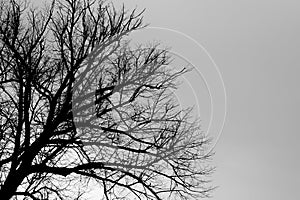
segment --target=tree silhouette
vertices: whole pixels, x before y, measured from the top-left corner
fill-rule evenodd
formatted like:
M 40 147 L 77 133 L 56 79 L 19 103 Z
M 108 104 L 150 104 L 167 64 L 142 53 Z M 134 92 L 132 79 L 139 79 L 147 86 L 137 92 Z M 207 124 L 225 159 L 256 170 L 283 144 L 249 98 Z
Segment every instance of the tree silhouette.
M 194 120 L 191 114 L 192 108 L 182 109 L 173 98 L 171 89 L 175 89 L 178 85 L 177 78 L 190 70 L 184 68 L 178 72 L 170 66 L 171 57 L 166 49 L 161 50 L 157 44 L 132 47 L 126 37 L 130 33 L 145 27 L 142 20 L 142 13 L 135 10 L 116 9 L 113 4 L 102 1 L 76 0 L 57 0 L 41 8 L 35 8 L 26 1 L 2 0 L 0 7 L 0 164 L 0 195 L 1 199 L 82 199 L 93 181 L 95 187 L 103 192 L 105 199 L 195 199 L 208 195 L 211 188 L 207 186 L 206 175 L 210 174 L 212 168 L 205 165 L 205 160 L 210 156 L 203 153 L 208 141 L 201 132 L 198 120 Z

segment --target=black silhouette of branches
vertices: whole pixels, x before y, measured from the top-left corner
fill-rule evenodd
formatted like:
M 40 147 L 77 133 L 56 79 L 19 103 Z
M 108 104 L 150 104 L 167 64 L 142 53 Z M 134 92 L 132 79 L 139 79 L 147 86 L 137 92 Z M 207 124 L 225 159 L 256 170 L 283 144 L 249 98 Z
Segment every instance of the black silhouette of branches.
M 178 78 L 190 70 L 185 68 L 177 71 L 171 67 L 172 58 L 166 49 L 161 49 L 157 44 L 132 47 L 126 37 L 130 33 L 145 27 L 142 16 L 143 12 L 125 10 L 124 6 L 118 9 L 113 4 L 104 1 L 74 0 L 59 0 L 53 1 L 42 8 L 36 8 L 27 1 L 2 0 L 0 7 L 0 154 L 0 193 L 1 199 L 82 199 L 91 186 L 90 182 L 94 181 L 96 189 L 101 190 L 105 199 L 194 199 L 207 196 L 212 188 L 207 185 L 206 175 L 210 174 L 213 169 L 204 163 L 211 156 L 204 153 L 209 142 L 200 129 L 199 121 L 193 117 L 191 108 L 181 108 L 172 93 L 178 86 Z

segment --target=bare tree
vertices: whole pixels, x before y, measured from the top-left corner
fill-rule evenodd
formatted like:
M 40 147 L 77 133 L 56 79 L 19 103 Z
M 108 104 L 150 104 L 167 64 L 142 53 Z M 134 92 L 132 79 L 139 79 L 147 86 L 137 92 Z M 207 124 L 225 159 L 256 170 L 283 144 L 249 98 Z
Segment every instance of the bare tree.
M 170 67 L 171 57 L 166 49 L 160 49 L 158 45 L 154 45 L 131 47 L 126 37 L 129 33 L 145 27 L 142 21 L 142 13 L 135 10 L 116 9 L 113 4 L 102 1 L 76 0 L 57 0 L 42 8 L 35 8 L 27 2 L 11 0 L 7 1 L 2 0 L 0 7 L 0 149 L 0 195 L 1 199 L 81 199 L 93 180 L 97 185 L 98 189 L 103 191 L 104 199 L 195 199 L 208 195 L 211 188 L 207 186 L 206 175 L 210 174 L 212 168 L 205 165 L 205 161 L 210 155 L 203 154 L 208 141 L 201 132 L 199 122 L 192 117 L 190 108 L 182 109 L 172 96 L 172 92 L 178 85 L 177 78 L 187 72 L 187 68 L 177 71 Z

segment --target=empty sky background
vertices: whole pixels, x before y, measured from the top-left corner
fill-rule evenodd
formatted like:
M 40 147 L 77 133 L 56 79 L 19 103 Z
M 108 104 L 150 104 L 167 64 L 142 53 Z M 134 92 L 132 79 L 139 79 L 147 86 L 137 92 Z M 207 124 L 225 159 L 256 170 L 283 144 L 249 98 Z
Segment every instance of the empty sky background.
M 216 154 L 211 164 L 218 168 L 212 177 L 213 185 L 220 186 L 213 194 L 212 200 L 265 200 L 300 199 L 299 187 L 300 183 L 300 163 L 299 159 L 300 145 L 299 127 L 300 101 L 299 81 L 300 69 L 300 0 L 219 0 L 155 0 L 147 1 L 129 0 L 113 1 L 117 3 L 124 2 L 127 8 L 146 8 L 145 21 L 155 27 L 167 28 L 179 31 L 190 36 L 205 47 L 218 66 L 224 80 L 227 92 L 227 115 L 225 127 L 215 149 Z M 149 32 L 144 32 L 141 39 L 150 40 L 154 38 L 174 47 L 181 57 L 185 57 L 197 67 L 199 87 L 194 84 L 195 78 L 188 78 L 197 96 L 202 98 L 203 81 L 200 80 L 199 71 L 207 78 L 211 88 L 216 112 L 216 128 L 211 131 L 214 137 L 221 121 L 223 109 L 222 104 L 223 100 L 222 91 L 218 91 L 220 83 L 212 64 L 205 53 L 191 41 L 174 32 L 155 29 Z M 201 100 L 201 112 L 205 129 L 209 120 L 209 105 L 205 94 Z M 179 97 L 179 101 L 188 101 L 195 96 L 192 91 L 184 90 L 189 94 L 183 93 L 186 98 Z M 173 40 L 173 44 L 166 41 L 166 33 Z
M 300 59 L 300 2 L 296 0 L 247 0 L 191 0 L 187 1 L 179 0 L 150 1 L 124 0 L 125 5 L 129 8 L 136 6 L 141 9 L 146 7 L 145 20 L 152 26 L 173 29 L 189 35 L 205 47 L 218 65 L 223 77 L 227 91 L 228 104 L 227 108 L 228 112 L 224 129 L 215 149 L 216 154 L 213 159 L 213 164 L 218 168 L 213 177 L 213 184 L 220 187 L 213 193 L 213 200 L 222 200 L 226 199 L 237 200 L 266 200 L 299 199 L 300 174 L 299 145 L 300 138 L 299 133 L 300 93 L 299 89 Z M 193 56 L 203 56 L 203 52 L 184 49 L 186 54 Z M 198 66 L 200 71 L 204 70 L 205 66 Z M 174 33 L 170 33 L 170 38 L 174 38 Z M 149 39 L 153 38 L 153 35 L 147 35 Z M 157 34 L 155 38 L 160 38 Z

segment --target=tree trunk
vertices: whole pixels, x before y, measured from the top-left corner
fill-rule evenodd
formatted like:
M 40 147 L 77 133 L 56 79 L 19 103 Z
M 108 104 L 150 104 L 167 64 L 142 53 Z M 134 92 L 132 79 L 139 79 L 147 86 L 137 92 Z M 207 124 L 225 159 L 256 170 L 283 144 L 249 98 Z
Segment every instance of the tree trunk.
M 9 173 L 9 174 L 4 184 L 1 188 L 0 190 L 0 194 L 1 200 L 8 200 L 12 198 L 17 190 L 18 186 L 21 185 L 22 182 L 26 175 L 18 173 Z

